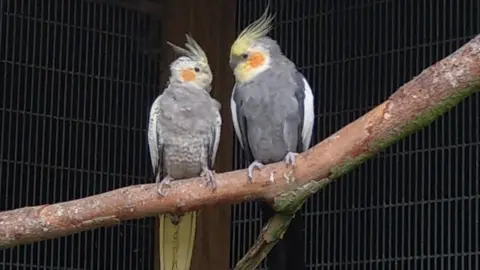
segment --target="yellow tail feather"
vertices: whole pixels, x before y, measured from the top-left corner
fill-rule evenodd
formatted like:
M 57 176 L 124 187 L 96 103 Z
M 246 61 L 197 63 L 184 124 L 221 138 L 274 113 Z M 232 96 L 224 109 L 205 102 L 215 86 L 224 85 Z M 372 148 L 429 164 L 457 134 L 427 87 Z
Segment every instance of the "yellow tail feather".
M 159 238 L 160 266 L 160 270 L 189 270 L 190 268 L 195 239 L 196 224 L 197 212 L 188 212 L 178 218 L 170 215 L 160 215 Z

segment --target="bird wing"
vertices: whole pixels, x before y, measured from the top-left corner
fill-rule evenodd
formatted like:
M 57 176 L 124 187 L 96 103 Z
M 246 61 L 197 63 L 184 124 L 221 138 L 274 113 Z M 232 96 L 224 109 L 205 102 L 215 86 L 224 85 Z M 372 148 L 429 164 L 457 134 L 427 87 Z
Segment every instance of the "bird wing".
M 240 130 L 239 121 L 237 114 L 237 106 L 235 98 L 236 97 L 235 94 L 236 84 L 235 84 L 233 89 L 230 102 L 230 106 L 231 110 L 232 118 L 233 123 L 236 136 L 240 143 L 242 148 L 244 148 L 243 143 L 242 135 L 242 131 Z
M 148 124 L 148 131 L 147 131 L 150 156 L 154 175 L 156 177 L 160 170 L 163 163 L 163 158 L 162 149 L 163 149 L 162 128 L 160 122 L 159 123 L 158 118 L 160 111 L 160 103 L 159 101 L 161 97 L 160 95 L 154 102 L 150 110 Z
M 246 155 L 246 159 L 250 161 L 252 160 L 252 153 L 248 141 L 246 119 L 242 112 L 240 108 L 242 101 L 239 95 L 236 94 L 236 89 L 237 85 L 235 83 L 232 93 L 230 103 L 232 118 L 236 135 Z
M 296 89 L 295 96 L 297 98 L 299 111 L 301 118 L 301 123 L 299 128 L 299 132 L 302 136 L 299 136 L 299 151 L 306 151 L 310 146 L 313 129 L 314 119 L 314 99 L 312 91 L 305 77 L 299 72 L 297 72 L 297 80 L 298 88 Z
M 217 110 L 213 128 L 212 129 L 212 142 L 213 142 L 210 146 L 210 162 L 209 166 L 210 170 L 212 168 L 215 161 L 216 155 L 218 150 L 221 133 L 222 118 L 219 110 Z

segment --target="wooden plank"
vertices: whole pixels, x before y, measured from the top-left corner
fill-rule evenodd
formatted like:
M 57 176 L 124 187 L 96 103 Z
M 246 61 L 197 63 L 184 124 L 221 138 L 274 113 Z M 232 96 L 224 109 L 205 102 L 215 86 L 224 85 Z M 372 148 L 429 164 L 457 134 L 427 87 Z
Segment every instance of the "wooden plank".
M 217 172 L 231 171 L 233 162 L 233 142 L 234 136 L 230 110 L 230 96 L 234 81 L 232 73 L 228 64 L 230 47 L 235 37 L 235 25 L 236 1 L 230 0 L 205 0 L 201 1 L 195 0 L 170 0 L 162 2 L 163 7 L 162 22 L 162 37 L 166 40 L 162 40 L 162 59 L 165 59 L 164 68 L 168 68 L 167 64 L 175 58 L 170 47 L 165 44 L 167 40 L 179 45 L 183 45 L 185 41 L 185 33 L 190 33 L 199 43 L 206 52 L 214 76 L 212 94 L 222 105 L 221 113 L 223 118 L 222 133 L 215 168 Z M 230 205 L 217 206 L 203 209 L 197 219 L 197 227 L 195 247 L 192 260 L 192 270 L 224 270 L 229 268 L 230 225 L 231 221 L 230 214 Z M 163 72 L 163 81 L 167 80 L 168 72 Z

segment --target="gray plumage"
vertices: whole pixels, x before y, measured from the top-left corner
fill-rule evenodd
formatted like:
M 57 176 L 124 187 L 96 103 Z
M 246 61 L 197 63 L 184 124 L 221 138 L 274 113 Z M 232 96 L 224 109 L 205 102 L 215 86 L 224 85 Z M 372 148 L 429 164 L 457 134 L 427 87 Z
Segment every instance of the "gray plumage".
M 254 168 L 262 169 L 267 164 L 284 160 L 287 164 L 295 166 L 296 156 L 309 148 L 314 122 L 314 103 L 313 94 L 307 81 L 290 60 L 283 55 L 277 42 L 266 36 L 272 27 L 273 15 L 269 15 L 268 7 L 262 16 L 244 29 L 231 46 L 230 55 L 230 65 L 235 76 L 236 82 L 231 99 L 231 106 L 232 118 L 236 134 L 243 147 L 247 160 L 251 162 L 248 168 L 248 182 L 252 181 Z M 306 269 L 304 249 L 298 247 L 305 246 L 303 231 L 304 223 L 301 215 L 296 215 L 291 221 L 282 239 L 275 245 L 267 256 L 267 268 L 277 270 Z M 262 222 L 266 223 L 276 212 L 267 203 L 261 203 L 262 215 Z M 274 181 L 273 171 L 270 175 L 270 181 Z
M 265 36 L 258 42 L 270 52 L 269 67 L 247 82 L 237 82 L 232 93 L 231 106 L 236 133 L 249 160 L 255 160 L 253 167 L 262 168 L 266 164 L 283 160 L 294 164 L 296 153 L 302 152 L 309 148 L 313 123 L 313 96 L 307 82 L 302 74 L 298 72 L 294 64 L 282 54 L 276 42 Z M 252 168 L 248 168 L 250 178 Z
M 165 90 L 153 103 L 150 114 L 148 137 L 152 164 L 158 183 L 161 177 L 165 177 L 169 180 L 196 177 L 204 173 L 209 181 L 214 181 L 209 178 L 209 172 L 212 168 L 218 148 L 220 133 L 221 120 L 219 112 L 220 106 L 218 102 L 212 98 L 207 91 L 191 85 L 172 82 Z
M 158 195 L 165 196 L 164 187 L 169 185 L 172 180 L 203 176 L 212 189 L 216 190 L 215 176 L 212 169 L 219 143 L 221 122 L 220 109 L 220 104 L 210 96 L 211 86 L 213 78 L 206 54 L 200 46 L 190 35 L 186 35 L 185 49 L 167 41 L 167 43 L 181 56 L 170 64 L 170 76 L 167 87 L 164 91 L 154 102 L 150 111 L 148 129 L 148 142 L 153 170 L 157 184 Z M 159 236 L 158 241 L 160 264 L 161 270 L 178 269 L 190 269 L 195 239 L 197 211 L 178 214 L 159 214 Z
M 237 106 L 237 120 L 241 127 L 241 137 L 246 148 L 257 161 L 264 163 L 270 163 L 277 162 L 283 159 L 288 152 L 299 152 L 304 151 L 301 136 L 303 107 L 299 102 L 299 98 L 304 99 L 302 75 L 297 72 L 280 73 L 276 71 L 278 69 L 270 69 L 258 75 L 257 79 L 247 83 L 242 84 L 235 86 L 234 99 Z

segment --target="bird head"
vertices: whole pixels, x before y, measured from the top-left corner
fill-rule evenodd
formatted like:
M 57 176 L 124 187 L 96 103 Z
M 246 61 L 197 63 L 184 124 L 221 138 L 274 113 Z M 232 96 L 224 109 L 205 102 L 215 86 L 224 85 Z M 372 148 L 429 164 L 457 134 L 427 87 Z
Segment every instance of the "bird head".
M 261 17 L 246 27 L 239 35 L 231 47 L 230 54 L 230 65 L 238 82 L 247 82 L 270 67 L 271 62 L 272 52 L 280 50 L 276 42 L 266 36 L 271 29 L 274 16 L 269 14 L 269 9 L 268 6 Z
M 171 73 L 170 82 L 178 82 L 192 85 L 204 89 L 208 92 L 210 92 L 213 78 L 206 54 L 200 46 L 188 33 L 186 36 L 187 41 L 185 44 L 185 48 L 182 48 L 169 42 L 166 43 L 171 46 L 175 52 L 181 55 L 180 57 L 171 63 L 170 68 Z

